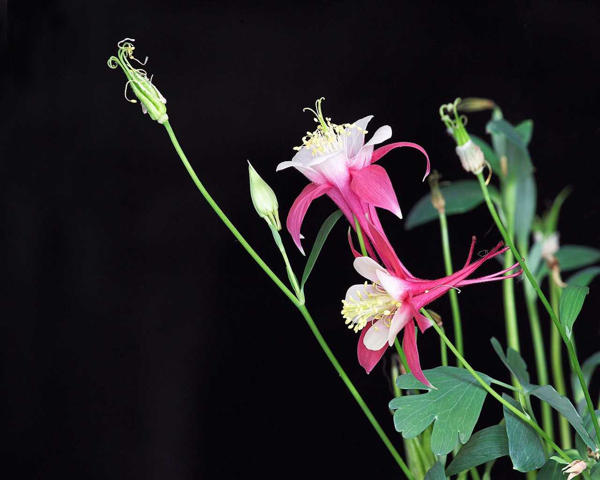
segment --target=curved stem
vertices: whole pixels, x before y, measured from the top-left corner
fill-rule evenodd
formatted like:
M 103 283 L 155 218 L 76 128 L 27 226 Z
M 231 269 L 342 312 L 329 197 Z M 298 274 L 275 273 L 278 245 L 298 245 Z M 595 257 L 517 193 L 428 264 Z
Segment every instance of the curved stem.
M 461 317 L 457 293 L 454 289 L 450 289 L 449 294 L 453 319 L 454 332 L 455 342 L 458 350 L 462 355 L 464 352 Z M 445 212 L 438 210 L 440 223 L 445 270 L 446 275 L 449 276 L 453 274 L 453 268 L 451 255 L 447 220 Z M 446 352 L 445 352 L 443 347 L 442 350 L 442 358 Z M 457 359 L 457 365 L 460 366 L 460 363 Z
M 413 479 L 410 471 L 381 427 L 355 387 L 346 374 L 322 336 L 307 309 L 305 305 L 296 305 L 305 319 L 321 347 L 346 386 L 361 408 L 375 430 L 409 480 Z
M 401 457 L 383 430 L 335 357 L 319 331 L 305 306 L 285 285 L 265 263 L 239 232 L 212 198 L 198 178 L 178 142 L 168 120 L 164 125 L 174 146 L 190 176 L 203 196 L 219 217 L 249 254 L 298 309 L 305 319 L 318 342 L 330 361 L 384 443 L 408 479 L 413 480 L 413 476 Z
M 207 202 L 248 253 L 282 291 L 295 305 L 299 302 L 296 297 L 267 265 L 247 242 L 216 203 L 205 188 L 198 178 L 184 153 L 181 148 L 173 131 L 168 120 L 164 125 L 175 148 L 188 173 Z
M 573 369 L 577 375 L 579 381 L 585 397 L 588 410 L 592 419 L 596 433 L 596 442 L 600 444 L 600 425 L 595 414 L 594 405 L 591 399 L 588 388 L 582 373 L 581 368 L 574 349 L 548 300 L 531 272 L 523 258 L 518 251 L 511 237 L 509 236 L 500 219 L 490 197 L 483 175 L 480 173 L 477 175 L 486 203 L 495 222 L 503 237 L 510 249 L 517 259 L 522 269 L 547 311 L 567 348 Z
M 442 330 L 429 315 L 425 309 L 421 309 L 421 313 L 428 318 L 432 322 L 432 326 L 445 342 L 449 348 L 461 362 L 462 364 L 484 389 L 504 406 L 523 421 L 532 427 L 561 457 L 569 462 L 573 461 L 530 417 L 526 415 L 507 401 L 490 386 L 481 377 L 470 365 L 446 336 Z

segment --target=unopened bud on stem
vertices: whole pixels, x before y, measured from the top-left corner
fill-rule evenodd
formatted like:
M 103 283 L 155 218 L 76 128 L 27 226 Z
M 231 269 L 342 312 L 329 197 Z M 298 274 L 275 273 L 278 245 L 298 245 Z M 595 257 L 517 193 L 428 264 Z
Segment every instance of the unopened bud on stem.
M 432 194 L 431 201 L 434 207 L 438 212 L 443 213 L 445 212 L 445 200 L 439 187 L 439 182 L 441 175 L 435 170 L 429 175 L 428 180 Z
M 473 174 L 477 174 L 483 171 L 485 164 L 485 158 L 480 147 L 471 140 L 470 139 L 464 144 L 456 147 L 456 152 L 461 162 L 463 169 L 468 172 L 472 172 Z
M 250 188 L 252 202 L 258 214 L 262 218 L 264 218 L 267 223 L 278 231 L 281 230 L 281 226 L 278 213 L 278 202 L 275 193 L 271 188 L 260 176 L 248 161 L 249 168 Z

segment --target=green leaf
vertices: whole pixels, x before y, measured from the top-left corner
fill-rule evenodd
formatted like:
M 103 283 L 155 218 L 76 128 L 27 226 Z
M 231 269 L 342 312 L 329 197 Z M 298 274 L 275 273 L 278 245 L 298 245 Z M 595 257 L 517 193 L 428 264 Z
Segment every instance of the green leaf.
M 543 223 L 544 227 L 544 231 L 547 235 L 552 233 L 556 231 L 558 224 L 558 220 L 561 208 L 563 204 L 570 194 L 571 188 L 566 186 L 557 196 L 552 205 L 550 209 L 544 216 Z
M 469 133 L 469 135 L 472 141 L 481 148 L 485 158 L 490 164 L 492 168 L 493 172 L 500 176 L 501 173 L 500 166 L 500 162 L 498 157 L 491 146 L 484 140 L 474 135 Z
M 595 428 L 592 422 L 592 419 L 588 411 L 585 415 L 583 419 L 586 430 L 592 439 L 596 436 Z M 579 436 L 576 436 L 575 441 L 576 447 L 582 459 L 588 458 L 587 451 L 588 453 L 587 446 Z M 600 410 L 596 410 L 596 418 L 600 418 Z
M 515 126 L 515 129 L 520 136 L 524 145 L 527 147 L 531 140 L 533 131 L 533 120 L 529 119 L 522 122 Z
M 567 478 L 563 475 L 562 468 L 563 468 L 562 464 L 558 463 L 554 459 L 549 459 L 542 468 L 537 475 L 536 480 L 564 480 Z
M 443 465 L 438 461 L 430 468 L 425 477 L 425 480 L 446 480 L 446 476 L 444 470 Z
M 566 282 L 567 284 L 571 285 L 588 286 L 593 280 L 600 272 L 600 267 L 589 267 L 578 272 L 572 275 Z
M 586 445 L 595 450 L 595 443 L 586 430 L 582 419 L 575 409 L 571 402 L 565 397 L 560 395 L 551 385 L 545 385 L 532 390 L 530 393 L 547 403 L 568 420 L 568 421 L 582 438 Z
M 600 260 L 600 250 L 591 247 L 576 245 L 563 245 L 555 255 L 559 263 L 562 272 L 570 271 L 588 266 Z M 538 277 L 542 280 L 548 273 L 548 268 L 544 263 L 541 267 Z
M 600 364 L 600 352 L 597 352 L 591 356 L 582 364 L 581 369 L 586 385 L 589 387 L 591 379 L 595 371 Z M 575 374 L 571 374 L 571 381 L 572 387 L 573 389 L 574 399 L 580 413 L 586 410 L 585 397 L 578 378 Z
M 560 299 L 559 313 L 560 311 L 560 322 L 563 326 L 568 337 L 571 338 L 573 326 L 583 306 L 586 296 L 589 292 L 589 288 L 587 287 L 569 285 L 564 289 Z
M 505 425 L 497 425 L 486 428 L 474 434 L 470 440 L 461 448 L 446 470 L 446 475 L 450 476 L 480 465 L 492 460 L 508 455 L 509 451 L 508 440 Z
M 465 213 L 475 208 L 483 202 L 484 198 L 478 181 L 474 180 L 462 180 L 440 187 L 440 189 L 445 201 L 445 209 L 446 215 L 452 215 Z M 409 213 L 405 222 L 405 228 L 409 230 L 417 226 L 439 219 L 439 213 L 433 206 L 431 202 L 431 192 L 420 199 L 415 205 Z M 499 195 L 495 188 L 491 188 L 491 195 Z
M 506 145 L 504 154 L 497 150 L 499 156 L 505 155 L 507 157 L 508 179 L 516 180 L 533 172 L 533 166 L 526 146 L 521 136 L 510 123 L 503 119 L 498 120 L 492 120 L 486 125 L 486 129 L 489 133 L 497 135 L 503 135 L 506 139 Z
M 305 267 L 303 274 L 300 288 L 303 290 L 307 280 L 314 267 L 316 261 L 329 234 L 336 223 L 343 214 L 341 210 L 337 210 L 327 218 L 321 227 L 319 231 Z
M 526 392 L 538 387 L 530 383 L 530 377 L 528 372 L 526 363 L 517 351 L 509 347 L 506 356 L 499 341 L 494 337 L 492 337 L 491 342 L 496 353 L 505 365 L 517 379 Z
M 592 480 L 600 480 L 600 463 L 596 463 L 595 465 L 591 467 L 590 471 L 590 475 Z
M 443 455 L 451 452 L 455 445 L 458 437 L 463 444 L 469 440 L 481 411 L 487 392 L 480 385 L 466 370 L 453 367 L 438 367 L 424 372 L 426 377 L 436 388 L 426 387 L 411 374 L 399 376 L 397 380 L 397 386 L 402 389 L 411 389 L 428 390 L 426 394 L 414 395 L 407 395 L 393 399 L 388 406 L 394 411 L 394 422 L 396 430 L 402 433 L 404 438 L 413 438 L 425 430 L 431 423 L 435 421 L 431 437 L 431 449 L 435 455 Z M 489 384 L 491 379 L 483 374 L 479 374 Z
M 516 199 L 516 204 L 518 207 L 515 212 L 515 229 L 517 238 L 519 242 L 525 245 L 529 245 L 529 237 L 535 213 L 537 201 L 537 191 L 535 181 L 533 175 L 525 175 L 519 179 L 517 184 Z
M 527 472 L 532 470 L 536 470 L 542 467 L 546 461 L 545 451 L 536 431 L 506 407 L 503 407 L 509 448 L 509 455 L 512 461 L 514 469 L 521 472 Z M 502 397 L 512 405 L 523 412 L 521 406 L 509 395 L 503 394 Z

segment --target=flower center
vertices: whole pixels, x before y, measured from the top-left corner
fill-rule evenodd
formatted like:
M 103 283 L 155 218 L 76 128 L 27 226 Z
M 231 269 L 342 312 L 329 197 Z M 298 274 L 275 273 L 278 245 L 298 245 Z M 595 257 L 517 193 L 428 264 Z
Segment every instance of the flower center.
M 349 296 L 347 300 L 342 300 L 343 308 L 341 312 L 346 324 L 349 329 L 353 329 L 357 332 L 365 327 L 368 321 L 383 320 L 384 324 L 389 327 L 396 311 L 401 306 L 401 302 L 394 300 L 379 284 L 375 284 L 370 285 L 365 282 L 365 286 L 364 290 L 357 289 L 355 296 Z
M 351 129 L 355 128 L 364 134 L 369 133 L 356 125 L 345 123 L 347 124 L 338 125 L 331 122 L 331 118 L 323 116 L 322 112 L 321 103 L 326 98 L 322 97 L 315 102 L 315 109 L 307 108 L 302 110 L 312 112 L 315 116 L 314 121 L 319 124 L 314 132 L 308 132 L 302 139 L 302 145 L 293 148 L 297 151 L 306 148 L 311 151 L 313 156 L 319 156 L 336 152 L 342 150 L 344 147 L 346 136 L 350 135 Z

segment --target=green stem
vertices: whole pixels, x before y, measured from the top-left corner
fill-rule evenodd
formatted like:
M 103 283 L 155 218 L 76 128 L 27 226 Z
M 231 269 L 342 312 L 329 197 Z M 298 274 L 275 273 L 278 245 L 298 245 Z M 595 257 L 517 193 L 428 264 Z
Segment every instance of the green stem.
M 421 309 L 421 313 L 431 320 L 433 327 L 436 331 L 443 339 L 455 356 L 460 360 L 462 364 L 484 389 L 505 407 L 522 420 L 533 428 L 561 457 L 569 462 L 573 461 L 530 417 L 504 399 L 489 385 L 483 379 L 470 365 L 446 336 L 440 327 L 433 320 L 425 309 Z
M 523 258 L 518 251 L 511 237 L 509 236 L 500 219 L 490 197 L 483 175 L 480 173 L 476 175 L 479 181 L 489 210 L 496 224 L 508 246 L 517 259 L 522 269 L 547 311 L 567 348 L 573 369 L 577 375 L 585 397 L 588 410 L 592 419 L 596 433 L 597 443 L 600 443 L 600 425 L 594 411 L 594 405 L 591 399 L 588 388 L 582 373 L 581 368 L 572 344 L 569 340 L 554 311 Z
M 505 311 L 505 321 L 508 347 L 512 348 L 518 352 L 520 348 L 515 297 L 514 282 L 513 277 L 502 281 L 503 291 L 503 296 Z M 514 238 L 516 193 L 515 182 L 508 182 L 504 185 L 503 192 L 503 210 L 506 216 L 508 235 L 510 238 Z M 504 255 L 504 269 L 508 268 L 514 264 L 514 257 L 512 251 L 508 250 Z
M 551 349 L 552 371 L 554 383 L 557 391 L 560 395 L 567 396 L 566 384 L 564 376 L 561 339 L 557 329 L 552 329 L 551 336 Z M 559 414 L 559 427 L 561 439 L 561 443 L 564 448 L 571 448 L 572 444 L 569 424 L 566 418 Z M 550 285 L 550 297 L 552 306 L 557 316 L 559 311 L 560 292 L 560 288 L 550 277 L 549 281 Z
M 457 293 L 455 289 L 450 289 L 449 294 L 453 319 L 455 342 L 459 352 L 464 355 L 463 339 L 461 317 Z M 453 268 L 450 247 L 447 219 L 444 211 L 439 211 L 439 216 L 441 232 L 444 261 L 446 275 L 449 276 L 453 274 Z M 442 348 L 442 356 L 446 353 Z M 460 361 L 456 363 L 460 365 Z
M 440 339 L 440 347 L 441 361 L 443 366 L 448 366 L 448 356 L 446 344 Z M 442 325 L 442 330 L 444 330 Z
M 407 360 L 399 341 L 397 337 L 396 337 L 394 341 L 395 346 L 403 366 L 406 372 L 407 373 L 411 373 L 410 367 L 408 365 Z
M 356 217 L 354 215 L 355 226 L 357 234 L 362 255 L 366 257 L 368 256 L 366 249 L 366 248 L 360 225 Z
M 348 389 L 355 399 L 377 433 L 409 480 L 413 479 L 412 474 L 381 427 L 355 387 L 339 363 L 318 329 L 307 309 L 305 305 L 298 305 L 296 301 L 296 305 L 305 319 L 319 344 Z
M 403 460 L 385 433 L 333 354 L 317 327 L 305 306 L 285 285 L 265 263 L 239 232 L 212 198 L 198 178 L 178 142 L 168 120 L 164 125 L 175 148 L 186 169 L 200 192 L 219 217 L 249 254 L 298 309 L 305 319 L 321 347 L 348 389 L 355 399 L 389 451 L 409 480 L 413 480 L 413 476 Z
M 524 282 L 523 285 L 525 301 L 527 308 L 534 349 L 535 358 L 537 373 L 537 382 L 541 385 L 547 385 L 549 380 L 545 348 L 537 306 L 537 298 L 532 295 L 533 292 L 530 285 Z M 541 402 L 542 427 L 551 438 L 554 438 L 554 429 L 551 408 L 546 402 Z M 521 252 L 526 250 L 521 247 Z

